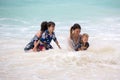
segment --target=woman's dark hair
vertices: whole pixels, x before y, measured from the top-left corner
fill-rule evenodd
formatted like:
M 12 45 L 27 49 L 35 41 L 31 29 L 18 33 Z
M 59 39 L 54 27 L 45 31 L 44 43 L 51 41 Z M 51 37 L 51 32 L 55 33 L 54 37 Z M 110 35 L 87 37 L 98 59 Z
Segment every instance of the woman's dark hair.
M 49 22 L 48 23 L 48 27 L 51 27 L 49 26 L 53 25 L 53 27 L 55 27 L 55 23 L 51 21 Z
M 73 25 L 70 29 L 70 37 L 72 40 L 72 37 Z
M 41 31 L 43 32 L 47 30 L 48 28 L 47 29 L 48 22 L 47 21 L 43 21 L 41 24 Z
M 76 29 L 80 29 L 81 31 L 81 26 L 78 24 L 76 23 L 71 27 L 70 32 L 70 37 L 72 40 L 72 31 Z
M 76 29 L 81 29 L 81 26 L 79 24 L 75 23 L 73 26 L 74 31 Z

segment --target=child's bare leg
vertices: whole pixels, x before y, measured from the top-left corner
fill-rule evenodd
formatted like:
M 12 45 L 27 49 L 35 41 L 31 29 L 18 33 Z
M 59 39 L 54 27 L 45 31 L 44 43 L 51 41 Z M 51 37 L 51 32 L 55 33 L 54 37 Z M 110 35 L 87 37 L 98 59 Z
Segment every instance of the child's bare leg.
M 42 51 L 45 51 L 46 49 L 47 48 L 43 47 Z

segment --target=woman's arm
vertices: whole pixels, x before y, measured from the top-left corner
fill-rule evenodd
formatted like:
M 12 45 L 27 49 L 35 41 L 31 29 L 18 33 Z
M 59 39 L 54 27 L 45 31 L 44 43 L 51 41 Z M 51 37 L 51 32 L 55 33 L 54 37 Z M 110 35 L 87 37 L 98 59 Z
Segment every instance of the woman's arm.
M 39 45 L 40 41 L 38 39 L 34 41 L 34 44 L 33 51 L 37 51 L 37 46 Z M 41 35 L 41 31 L 39 31 L 35 34 L 37 38 L 40 38 Z
M 87 41 L 86 44 L 85 42 L 83 46 L 80 46 L 82 47 L 77 50 L 87 50 L 88 46 L 89 48 L 89 43 Z
M 36 35 L 39 39 L 41 36 L 41 31 L 38 31 L 36 34 Z
M 83 50 L 87 50 L 87 47 L 83 46 L 82 47 L 78 49 L 78 51 Z
M 75 50 L 75 47 L 72 40 L 69 38 L 68 39 L 68 45 L 70 49 Z
M 38 44 L 39 46 L 40 41 L 39 40 L 34 42 L 34 46 L 33 51 L 35 51 L 36 53 L 37 49 Z

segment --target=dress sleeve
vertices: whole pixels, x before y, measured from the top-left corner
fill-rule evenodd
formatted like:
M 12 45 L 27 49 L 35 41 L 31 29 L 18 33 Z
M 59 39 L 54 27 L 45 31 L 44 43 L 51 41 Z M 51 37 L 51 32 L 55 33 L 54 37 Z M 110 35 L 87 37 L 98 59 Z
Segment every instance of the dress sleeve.
M 54 41 L 55 43 L 57 40 L 57 39 L 55 35 L 55 33 L 53 33 L 53 37 L 52 38 Z
M 88 41 L 85 45 L 86 48 L 83 50 L 87 50 L 88 46 L 89 48 L 89 44 Z
M 42 42 L 46 42 L 46 33 L 44 32 L 41 37 L 40 40 Z
M 39 39 L 36 35 L 32 38 L 31 42 L 38 41 Z
M 88 48 L 89 47 L 89 43 L 87 42 L 85 46 Z

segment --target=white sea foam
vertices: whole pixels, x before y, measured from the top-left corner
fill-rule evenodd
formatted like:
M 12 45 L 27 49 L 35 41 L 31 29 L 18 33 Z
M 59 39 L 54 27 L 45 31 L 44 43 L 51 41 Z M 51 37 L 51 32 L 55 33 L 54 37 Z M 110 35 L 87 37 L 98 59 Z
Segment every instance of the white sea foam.
M 69 46 L 67 44 L 67 39 L 69 35 L 69 31 L 70 25 L 67 29 L 67 25 L 69 22 L 67 24 L 58 22 L 56 28 L 56 36 L 57 36 L 62 48 L 61 50 L 58 49 L 54 42 L 52 42 L 53 48 L 55 49 L 46 51 L 40 52 L 31 52 L 25 53 L 23 50 L 24 46 L 28 43 L 37 30 L 38 29 L 32 29 L 35 27 L 31 26 L 23 27 L 18 27 L 10 29 L 10 27 L 0 27 L 2 35 L 1 33 L 0 36 L 1 36 L 0 43 L 0 79 L 3 80 L 17 80 L 15 79 L 22 80 L 119 80 L 120 78 L 120 49 L 119 51 L 120 43 L 120 34 L 119 23 L 119 19 L 110 19 L 111 20 L 107 19 L 99 20 L 98 22 L 92 21 L 82 21 L 81 25 L 82 29 L 82 33 L 87 32 L 90 36 L 89 41 L 90 45 L 89 49 L 86 51 L 82 51 L 76 52 L 68 49 Z M 16 34 L 15 30 L 16 31 L 18 32 Z M 109 30 L 113 29 L 112 30 L 112 31 Z M 108 28 L 111 27 L 110 29 Z M 30 33 L 28 34 L 25 33 Z

